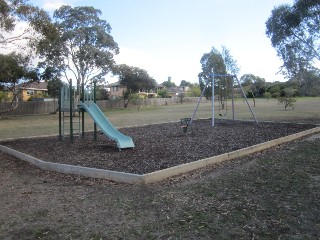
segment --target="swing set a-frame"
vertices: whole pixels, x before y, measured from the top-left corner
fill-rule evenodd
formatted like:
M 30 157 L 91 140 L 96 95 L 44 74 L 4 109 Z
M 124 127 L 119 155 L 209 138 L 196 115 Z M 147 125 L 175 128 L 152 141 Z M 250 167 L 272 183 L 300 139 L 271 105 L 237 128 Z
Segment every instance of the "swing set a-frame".
M 211 74 L 208 76 L 212 78 L 207 80 L 205 86 L 202 91 L 201 95 L 198 101 L 195 109 L 189 121 L 188 125 L 192 124 L 197 111 L 206 89 L 211 82 L 212 92 L 212 127 L 216 126 L 215 125 L 215 118 L 214 120 L 215 112 L 214 104 L 215 98 L 214 92 L 215 93 L 214 89 L 215 77 L 223 77 L 232 78 L 231 85 L 231 91 L 232 111 L 232 119 L 235 120 L 234 101 L 234 88 L 233 84 L 235 79 L 237 83 L 241 90 L 243 96 L 252 115 L 256 123 L 258 124 L 258 122 L 252 108 L 251 107 L 244 91 L 239 80 L 236 75 L 224 74 Z

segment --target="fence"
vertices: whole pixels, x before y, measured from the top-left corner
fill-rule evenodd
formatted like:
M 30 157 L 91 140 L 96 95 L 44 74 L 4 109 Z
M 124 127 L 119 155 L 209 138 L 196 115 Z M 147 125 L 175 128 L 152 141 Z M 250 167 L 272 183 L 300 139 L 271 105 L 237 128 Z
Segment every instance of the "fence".
M 56 111 L 58 107 L 58 100 L 54 101 L 37 101 L 19 102 L 17 109 L 1 114 L 4 116 L 33 115 L 48 114 Z M 183 98 L 167 98 L 148 98 L 144 100 L 141 100 L 137 102 L 130 102 L 128 107 L 133 106 L 141 105 L 146 106 L 151 105 L 155 106 L 168 105 L 178 104 L 185 103 L 196 103 L 199 98 L 197 97 L 185 97 Z M 117 108 L 124 108 L 124 99 L 120 100 L 103 100 L 97 101 L 97 105 L 103 110 Z M 0 113 L 6 110 L 6 109 L 10 109 L 10 103 L 0 103 Z M 206 99 L 202 99 L 202 102 L 206 102 Z
M 0 103 L 0 114 L 4 116 L 28 115 L 32 115 L 47 114 L 54 112 L 58 107 L 58 102 L 56 101 L 41 101 L 43 102 L 37 101 L 29 101 L 27 102 L 19 102 L 18 107 L 13 111 L 9 111 L 1 114 L 1 112 L 5 111 L 11 107 L 9 103 Z

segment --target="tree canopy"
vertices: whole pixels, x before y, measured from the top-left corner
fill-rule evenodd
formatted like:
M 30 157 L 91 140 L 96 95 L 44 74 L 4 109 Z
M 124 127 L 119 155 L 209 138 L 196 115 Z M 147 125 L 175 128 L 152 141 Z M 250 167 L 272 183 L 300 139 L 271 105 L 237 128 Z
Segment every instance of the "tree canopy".
M 110 34 L 111 30 L 110 24 L 105 20 L 100 19 L 101 11 L 92 7 L 79 7 L 63 6 L 54 12 L 53 19 L 56 32 L 48 33 L 46 38 L 41 40 L 38 46 L 38 51 L 41 57 L 45 58 L 42 67 L 55 67 L 61 72 L 64 79 L 69 81 L 73 79 L 77 81 L 78 88 L 81 83 L 85 84 L 91 81 L 102 81 L 105 75 L 114 70 L 115 62 L 113 58 L 114 54 L 118 54 L 119 50 L 118 45 Z
M 30 80 L 35 81 L 33 80 L 38 80 L 38 75 L 36 69 L 30 67 L 29 62 L 29 58 L 20 54 L 14 53 L 12 53 L 7 55 L 1 54 L 0 55 L 0 83 L 1 85 L 5 85 L 9 90 L 15 91 L 17 85 Z
M 229 74 L 236 75 L 239 73 L 240 69 L 240 68 L 237 63 L 237 62 L 233 57 L 228 49 L 224 46 L 222 46 L 222 50 L 221 54 L 225 64 L 226 68 L 226 69 Z
M 9 44 L 18 45 L 19 48 L 25 47 L 25 42 L 34 42 L 39 40 L 42 36 L 42 35 L 47 33 L 52 32 L 52 27 L 50 18 L 47 12 L 39 8 L 34 6 L 27 1 L 29 0 L 0 0 L 0 48 L 6 48 Z M 20 23 L 25 23 L 23 30 L 16 31 L 16 26 Z
M 119 75 L 119 81 L 121 85 L 125 86 L 127 90 L 125 94 L 127 97 L 131 94 L 139 92 L 139 90 L 150 90 L 155 88 L 156 86 L 156 81 L 152 78 L 149 75 L 147 71 L 136 67 L 129 66 L 125 64 L 122 64 L 117 66 L 116 74 Z
M 200 61 L 202 70 L 203 71 L 198 74 L 199 82 L 199 83 L 201 90 L 207 85 L 210 86 L 205 92 L 205 96 L 207 97 L 211 97 L 212 95 L 211 89 L 211 81 L 212 77 L 211 74 L 227 74 L 226 67 L 224 63 L 223 58 L 221 54 L 218 50 L 213 47 L 209 53 L 204 53 Z
M 201 90 L 199 86 L 199 84 L 195 84 L 191 86 L 190 87 L 187 92 L 186 95 L 188 97 L 200 97 L 201 95 Z
M 264 78 L 259 77 L 252 74 L 244 74 L 240 79 L 241 82 L 243 87 L 244 87 L 249 94 L 249 95 L 253 95 L 253 97 L 258 96 L 262 97 L 264 93 L 268 87 Z
M 209 53 L 205 53 L 202 57 L 200 61 L 202 70 L 198 75 L 201 91 L 206 85 L 210 86 L 205 90 L 205 97 L 211 97 L 212 95 L 211 88 L 211 84 L 212 74 L 218 74 L 222 75 L 231 74 L 237 74 L 239 70 L 236 60 L 234 60 L 229 50 L 228 50 L 223 46 L 221 52 L 213 47 Z M 230 89 L 231 83 L 233 79 L 229 77 L 215 77 L 215 91 L 218 91 L 221 100 L 225 96 Z
M 0 53 L 0 86 L 8 91 L 12 93 L 11 103 L 11 107 L 8 109 L 2 110 L 0 113 L 11 111 L 15 109 L 18 105 L 19 87 L 17 86 L 26 82 L 38 80 L 38 73 L 36 69 L 30 67 L 29 62 L 29 58 L 20 54 L 13 53 L 6 55 Z
M 168 77 L 168 80 L 163 82 L 164 83 L 160 84 L 168 88 L 175 87 L 176 87 L 176 84 L 175 83 L 171 81 L 171 77 Z
M 304 71 L 313 70 L 320 59 L 320 2 L 316 0 L 311 0 L 307 1 L 303 0 L 296 0 L 292 6 L 287 4 L 285 4 L 275 7 L 266 23 L 266 35 L 270 38 L 272 45 L 276 50 L 283 62 L 282 71 L 290 78 L 299 75 L 299 73 Z
M 50 96 L 54 98 L 58 98 L 60 93 L 60 89 L 62 88 L 63 84 L 64 83 L 60 80 L 61 79 L 55 78 L 49 81 L 48 82 L 47 89 L 48 87 L 48 92 L 49 96 Z
M 190 86 L 193 85 L 189 82 L 185 80 L 181 80 L 180 85 L 178 86 L 183 87 Z

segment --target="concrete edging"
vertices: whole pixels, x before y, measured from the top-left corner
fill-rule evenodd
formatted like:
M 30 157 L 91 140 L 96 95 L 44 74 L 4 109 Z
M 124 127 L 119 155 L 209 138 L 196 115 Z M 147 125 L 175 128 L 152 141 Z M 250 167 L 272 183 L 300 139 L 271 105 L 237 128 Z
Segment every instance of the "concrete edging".
M 78 166 L 73 165 L 63 164 L 48 162 L 35 158 L 31 156 L 12 149 L 4 146 L 0 145 L 0 150 L 3 152 L 34 165 L 44 170 L 77 175 L 87 177 L 97 178 L 101 178 L 110 180 L 115 181 L 129 183 L 143 183 L 143 175 L 133 174 L 108 170 L 93 168 Z
M 285 143 L 289 142 L 308 135 L 315 133 L 320 132 L 320 127 L 316 127 L 308 130 L 287 136 L 272 140 L 245 148 L 241 149 L 215 156 L 193 162 L 188 163 L 162 170 L 146 174 L 144 174 L 144 183 L 151 183 L 163 180 L 170 177 L 185 173 L 221 162 L 241 157 L 257 152 L 279 145 Z
M 212 157 L 180 165 L 154 172 L 140 175 L 141 174 L 134 174 L 86 167 L 71 165 L 48 162 L 39 159 L 4 146 L 0 145 L 0 150 L 21 160 L 26 161 L 44 170 L 76 175 L 94 178 L 101 178 L 119 182 L 135 184 L 145 184 L 154 183 L 177 175 L 185 173 L 211 165 L 225 161 L 230 160 L 251 154 L 257 152 L 285 143 L 301 138 L 314 133 L 320 132 L 320 127 L 316 127 L 311 129 L 262 143 L 227 153 Z

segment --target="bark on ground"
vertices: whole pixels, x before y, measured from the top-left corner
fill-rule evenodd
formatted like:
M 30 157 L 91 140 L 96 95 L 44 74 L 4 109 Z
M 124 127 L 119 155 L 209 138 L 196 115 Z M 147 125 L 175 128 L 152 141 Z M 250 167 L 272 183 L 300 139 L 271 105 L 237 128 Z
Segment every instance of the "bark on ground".
M 262 152 L 175 177 L 156 184 L 144 185 L 131 185 L 67 175 L 44 171 L 0 152 L 0 239 L 7 239 L 320 239 L 320 139 L 315 137 L 308 140 L 301 140 L 282 145 Z M 201 135 L 210 147 L 214 142 L 209 142 L 205 131 L 184 136 L 180 133 L 181 129 L 177 126 L 178 130 L 169 135 L 192 142 L 187 152 L 197 151 L 194 137 Z M 291 133 L 284 125 L 280 125 L 282 129 L 266 127 L 266 130 L 254 135 L 255 130 L 242 132 L 245 137 L 275 135 L 279 132 Z M 120 154 L 112 143 L 108 144 L 103 140 L 101 148 L 95 147 L 96 152 L 103 152 L 107 148 L 111 153 Z M 37 140 L 29 140 L 28 143 L 35 148 L 42 146 L 47 156 L 55 154 L 52 149 L 48 150 L 46 145 L 38 145 Z M 76 154 L 79 148 L 71 149 L 79 143 L 71 144 L 64 142 L 59 144 L 68 146 L 68 153 Z M 230 130 L 229 123 L 225 123 L 229 128 L 228 134 L 238 140 L 240 135 Z M 139 134 L 148 135 L 144 129 L 154 129 L 150 127 L 140 127 Z M 155 128 L 158 133 L 163 133 L 165 128 L 160 125 Z M 172 146 L 177 141 L 162 141 L 163 135 L 155 135 L 163 142 L 170 142 Z M 126 133 L 134 135 L 132 129 L 123 129 Z M 87 148 L 95 144 L 91 142 L 81 146 Z M 221 146 L 225 147 L 229 141 L 224 142 L 220 138 Z M 123 151 L 126 155 L 132 153 L 135 149 Z M 49 143 L 45 139 L 47 145 L 56 144 L 56 141 Z M 300 132 L 301 126 L 295 126 L 296 130 Z M 17 146 L 23 146 L 22 141 L 19 140 Z M 153 155 L 154 149 L 148 152 Z M 223 129 L 223 123 L 219 128 Z M 264 129 L 262 125 L 259 129 Z

